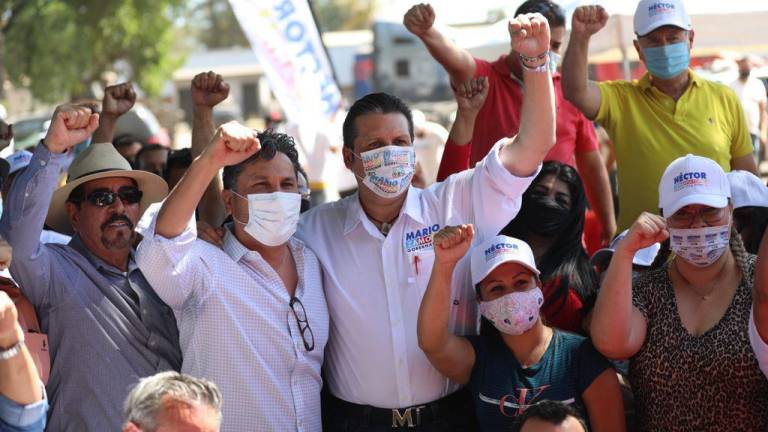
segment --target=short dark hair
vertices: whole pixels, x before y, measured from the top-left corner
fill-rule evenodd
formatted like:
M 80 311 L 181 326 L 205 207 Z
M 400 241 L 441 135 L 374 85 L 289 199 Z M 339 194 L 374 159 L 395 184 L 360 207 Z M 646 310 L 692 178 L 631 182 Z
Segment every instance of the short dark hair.
M 534 419 L 538 419 L 556 425 L 560 425 L 569 417 L 573 417 L 579 421 L 586 432 L 588 430 L 583 420 L 575 409 L 561 402 L 548 400 L 544 400 L 527 408 L 518 419 L 516 431 L 521 431 L 527 420 Z
M 115 148 L 119 148 L 124 146 L 129 145 L 135 142 L 139 142 L 142 146 L 142 147 L 146 145 L 140 138 L 131 134 L 120 134 L 113 139 L 112 143 Z
M 143 146 L 141 150 L 136 154 L 136 160 L 138 161 L 144 153 L 151 151 L 160 150 L 167 151 L 170 155 L 171 149 L 168 147 L 164 146 L 160 144 L 148 144 Z
M 406 117 L 408 124 L 410 138 L 413 140 L 414 134 L 414 129 L 412 116 L 410 108 L 398 97 L 385 93 L 373 93 L 365 96 L 354 103 L 348 112 L 343 125 L 343 136 L 344 146 L 350 149 L 354 148 L 353 144 L 358 132 L 356 126 L 356 119 L 363 115 L 373 113 L 387 114 L 394 113 L 401 113 Z
M 278 152 L 285 154 L 291 162 L 296 175 L 301 169 L 298 153 L 293 137 L 283 133 L 278 133 L 272 130 L 267 130 L 262 132 L 258 133 L 261 149 L 246 160 L 235 165 L 225 167 L 223 171 L 223 185 L 224 189 L 234 189 L 238 178 L 246 166 L 258 160 L 272 160 Z
M 179 168 L 186 169 L 190 167 L 193 161 L 191 152 L 191 148 L 181 148 L 183 149 L 174 150 L 169 153 L 166 166 L 166 169 Z
M 536 13 L 542 14 L 547 20 L 550 27 L 564 27 L 566 22 L 564 10 L 557 4 L 548 0 L 527 0 L 517 8 L 514 15 L 515 17 L 521 14 Z

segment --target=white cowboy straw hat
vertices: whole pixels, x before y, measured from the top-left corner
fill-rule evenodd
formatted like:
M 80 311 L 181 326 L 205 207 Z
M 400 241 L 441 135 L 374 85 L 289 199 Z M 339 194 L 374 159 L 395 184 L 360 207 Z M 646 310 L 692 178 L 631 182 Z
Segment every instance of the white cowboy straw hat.
M 137 182 L 138 187 L 143 193 L 140 205 L 140 216 L 149 205 L 160 201 L 168 195 L 168 184 L 159 176 L 145 171 L 133 170 L 127 160 L 117 152 L 111 143 L 96 143 L 89 146 L 70 165 L 66 184 L 55 191 L 53 195 L 45 223 L 55 231 L 66 234 L 74 234 L 65 208 L 65 204 L 71 193 L 76 187 L 90 181 L 104 178 L 121 177 L 131 178 Z

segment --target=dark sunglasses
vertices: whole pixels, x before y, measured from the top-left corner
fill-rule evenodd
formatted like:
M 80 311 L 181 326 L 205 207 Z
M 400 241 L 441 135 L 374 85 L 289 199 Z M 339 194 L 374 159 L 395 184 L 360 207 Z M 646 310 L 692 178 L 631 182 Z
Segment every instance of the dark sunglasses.
M 309 352 L 314 349 L 314 335 L 309 325 L 304 306 L 298 298 L 292 297 L 289 304 L 296 320 L 306 350 Z
M 125 204 L 135 204 L 141 201 L 143 194 L 144 193 L 135 187 L 124 187 L 115 192 L 107 190 L 96 190 L 85 197 L 85 200 L 97 207 L 104 207 L 112 205 L 118 198 Z

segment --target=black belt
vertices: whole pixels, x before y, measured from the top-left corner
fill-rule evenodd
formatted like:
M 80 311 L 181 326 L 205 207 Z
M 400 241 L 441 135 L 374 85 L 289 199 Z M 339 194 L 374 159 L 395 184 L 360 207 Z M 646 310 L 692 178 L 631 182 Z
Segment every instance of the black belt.
M 434 422 L 443 415 L 460 410 L 467 410 L 466 404 L 467 400 L 463 390 L 461 390 L 436 401 L 404 408 L 396 408 L 388 409 L 356 404 L 345 401 L 329 394 L 326 400 L 327 407 L 333 415 L 349 418 L 355 418 L 370 425 L 387 426 L 394 428 L 414 428 Z

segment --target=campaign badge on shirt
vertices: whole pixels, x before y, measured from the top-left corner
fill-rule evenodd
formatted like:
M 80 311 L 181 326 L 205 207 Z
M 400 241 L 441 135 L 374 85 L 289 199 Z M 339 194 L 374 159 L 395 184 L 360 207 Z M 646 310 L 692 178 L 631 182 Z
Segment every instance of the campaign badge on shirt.
M 419 251 L 428 250 L 432 250 L 434 245 L 433 240 L 434 235 L 440 230 L 440 224 L 435 224 L 431 226 L 422 228 L 414 231 L 406 232 L 404 242 L 405 249 L 407 254 L 411 254 Z

